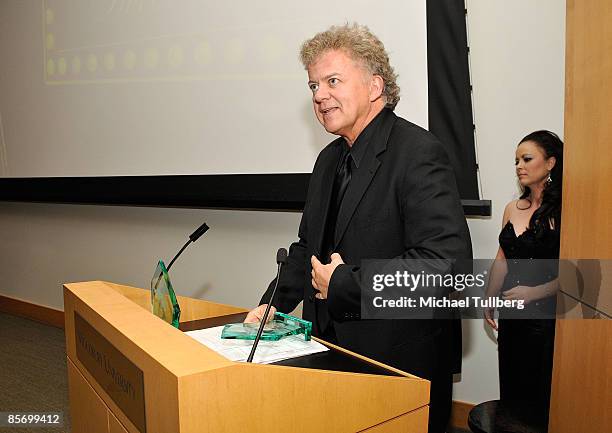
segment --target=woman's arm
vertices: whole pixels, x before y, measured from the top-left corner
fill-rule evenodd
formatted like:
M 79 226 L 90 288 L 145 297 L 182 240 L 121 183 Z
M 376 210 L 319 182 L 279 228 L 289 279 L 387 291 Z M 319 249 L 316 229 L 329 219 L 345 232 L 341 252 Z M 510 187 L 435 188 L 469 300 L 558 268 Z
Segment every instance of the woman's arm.
M 508 271 L 504 253 L 500 246 L 499 248 L 496 257 L 491 267 L 489 274 L 489 278 L 487 288 L 485 292 L 485 298 L 497 297 L 501 291 L 504 279 Z M 497 330 L 497 325 L 494 319 L 494 308 L 485 308 L 484 313 L 485 320 L 493 329 Z
M 503 283 L 508 271 L 506 260 L 503 250 L 500 245 L 494 261 L 489 272 L 489 278 L 487 287 L 485 291 L 485 298 L 497 297 L 500 294 Z M 497 330 L 497 325 L 493 317 L 494 308 L 485 308 L 484 315 L 486 321 L 493 329 Z M 508 222 L 514 205 L 515 205 L 516 201 L 512 201 L 506 205 L 502 220 L 502 230 Z
M 517 286 L 503 292 L 502 297 L 505 300 L 523 300 L 525 305 L 538 300 L 556 295 L 560 288 L 558 277 L 555 279 L 543 284 L 536 286 Z

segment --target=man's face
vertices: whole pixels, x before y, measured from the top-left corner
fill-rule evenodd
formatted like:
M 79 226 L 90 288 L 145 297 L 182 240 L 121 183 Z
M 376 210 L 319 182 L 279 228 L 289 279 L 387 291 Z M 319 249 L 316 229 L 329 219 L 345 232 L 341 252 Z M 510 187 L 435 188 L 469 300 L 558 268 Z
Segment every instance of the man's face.
M 329 133 L 343 136 L 351 145 L 370 120 L 373 102 L 372 75 L 364 68 L 343 51 L 333 50 L 324 53 L 313 62 L 308 68 L 309 86 L 313 94 L 313 105 L 315 113 L 319 121 Z

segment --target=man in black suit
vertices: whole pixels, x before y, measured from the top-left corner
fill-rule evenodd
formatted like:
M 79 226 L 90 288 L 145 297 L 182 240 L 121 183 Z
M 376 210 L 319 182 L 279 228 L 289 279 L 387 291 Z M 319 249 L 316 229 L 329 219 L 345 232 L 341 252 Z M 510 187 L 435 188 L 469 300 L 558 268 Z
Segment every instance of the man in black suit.
M 349 349 L 432 381 L 430 409 L 430 432 L 444 432 L 450 412 L 453 372 L 458 372 L 461 359 L 460 325 L 457 320 L 361 320 L 361 262 L 365 259 L 471 259 L 471 244 L 454 177 L 447 155 L 438 140 L 427 131 L 395 115 L 393 111 L 399 99 L 399 89 L 383 45 L 367 28 L 356 24 L 329 28 L 303 44 L 301 58 L 307 70 L 315 115 L 327 131 L 340 136 L 321 151 L 314 167 L 298 234 L 299 240 L 291 245 L 287 263 L 280 278 L 274 306 L 280 311 L 290 312 L 303 300 L 303 317 L 313 322 L 315 335 Z M 273 281 L 258 307 L 249 313 L 247 321 L 260 320 L 271 293 Z

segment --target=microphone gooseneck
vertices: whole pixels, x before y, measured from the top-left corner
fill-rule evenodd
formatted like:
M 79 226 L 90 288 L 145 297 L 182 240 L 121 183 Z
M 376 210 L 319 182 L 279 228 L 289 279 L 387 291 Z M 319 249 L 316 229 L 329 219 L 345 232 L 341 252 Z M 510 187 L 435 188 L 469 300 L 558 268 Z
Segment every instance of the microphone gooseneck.
M 251 363 L 254 357 L 255 352 L 262 335 L 267 319 L 269 312 L 273 303 L 274 298 L 279 282 L 282 265 L 287 263 L 287 251 L 285 248 L 281 248 L 277 251 L 276 260 L 278 267 L 275 285 L 260 323 L 257 334 L 252 347 L 249 355 L 247 359 L 247 362 Z
M 201 236 L 210 228 L 205 222 L 203 224 L 190 235 L 189 234 L 189 239 L 182 247 L 179 251 L 170 262 L 167 267 L 167 271 L 169 271 L 173 264 L 176 260 L 182 253 L 186 249 L 189 244 L 198 240 L 200 236 Z

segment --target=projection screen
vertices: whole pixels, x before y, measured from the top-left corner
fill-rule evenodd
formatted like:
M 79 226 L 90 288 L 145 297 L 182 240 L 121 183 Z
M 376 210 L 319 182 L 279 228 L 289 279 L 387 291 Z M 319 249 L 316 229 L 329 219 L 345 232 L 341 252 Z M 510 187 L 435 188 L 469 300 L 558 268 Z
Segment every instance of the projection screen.
M 231 1 L 193 0 L 47 0 L 33 1 L 5 0 L 0 7 L 0 200 L 133 205 L 301 209 L 313 163 L 320 150 L 335 137 L 325 132 L 313 115 L 306 73 L 297 56 L 303 41 L 331 25 L 357 22 L 368 26 L 384 42 L 398 76 L 402 96 L 395 113 L 437 134 L 449 153 L 462 199 L 479 200 L 473 132 L 464 0 L 350 0 L 297 2 L 286 0 Z

